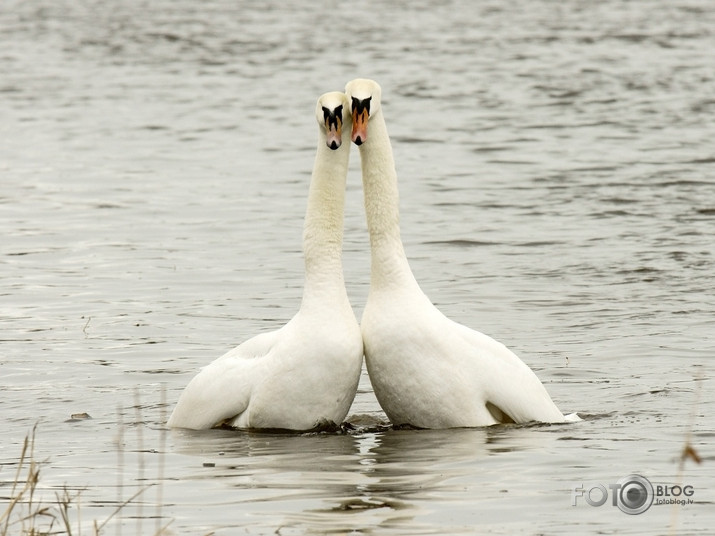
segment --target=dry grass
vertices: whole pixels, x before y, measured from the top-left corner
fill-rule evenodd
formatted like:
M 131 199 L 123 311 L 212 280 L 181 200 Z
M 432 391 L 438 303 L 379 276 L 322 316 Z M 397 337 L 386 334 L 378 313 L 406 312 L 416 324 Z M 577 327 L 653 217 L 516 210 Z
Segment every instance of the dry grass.
M 37 425 L 34 425 L 31 435 L 25 437 L 22 450 L 13 482 L 8 505 L 5 510 L 0 516 L 0 535 L 5 536 L 12 534 L 38 535 L 53 534 L 80 534 L 81 528 L 74 532 L 69 520 L 68 511 L 71 505 L 79 500 L 79 492 L 73 497 L 65 487 L 61 495 L 56 493 L 56 503 L 47 505 L 42 500 L 37 498 L 37 488 L 43 463 L 35 460 L 34 455 L 35 438 Z
M 692 436 L 699 407 L 702 385 L 704 378 L 702 375 L 694 378 L 695 384 L 694 402 L 692 406 L 683 446 L 678 461 L 676 484 L 682 487 L 686 461 L 691 460 L 697 464 L 701 464 L 702 460 L 692 443 Z M 673 504 L 671 512 L 670 534 L 674 535 L 678 533 L 678 515 L 680 511 L 679 505 Z
M 60 492 L 54 492 L 54 500 L 48 501 L 42 497 L 38 488 L 42 468 L 48 464 L 47 460 L 39 461 L 35 459 L 35 447 L 37 423 L 25 438 L 12 485 L 6 508 L 0 512 L 0 536 L 43 536 L 56 535 L 79 536 L 88 535 L 101 536 L 110 521 L 125 508 L 156 484 L 149 484 L 142 487 L 125 500 L 121 499 L 123 484 L 119 486 L 119 498 L 113 511 L 103 521 L 93 520 L 90 527 L 82 527 L 81 516 L 81 491 L 72 491 L 65 485 Z M 161 485 L 163 478 L 163 458 L 160 462 L 159 489 L 156 516 L 156 527 L 149 533 L 159 536 L 168 534 L 168 526 L 171 522 L 161 527 Z M 118 456 L 121 476 L 123 468 L 122 429 L 118 443 Z M 143 534 L 141 509 L 140 507 L 135 535 Z M 143 460 L 140 460 L 140 471 L 143 480 Z M 140 407 L 137 396 L 136 406 L 138 412 Z M 162 431 L 162 450 L 165 440 Z M 117 530 L 121 532 L 121 525 L 117 525 Z

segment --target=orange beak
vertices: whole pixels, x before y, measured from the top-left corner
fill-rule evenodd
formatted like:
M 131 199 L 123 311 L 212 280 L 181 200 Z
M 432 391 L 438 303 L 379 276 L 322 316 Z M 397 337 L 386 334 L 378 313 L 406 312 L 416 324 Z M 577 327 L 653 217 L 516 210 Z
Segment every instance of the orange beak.
M 327 132 L 327 138 L 326 142 L 328 147 L 333 150 L 338 149 L 342 143 L 342 118 L 335 116 L 333 117 L 329 117 L 325 120 L 325 124 Z
M 369 111 L 365 108 L 359 109 L 354 106 L 352 113 L 352 129 L 351 140 L 359 146 L 367 140 L 367 125 L 369 117 Z

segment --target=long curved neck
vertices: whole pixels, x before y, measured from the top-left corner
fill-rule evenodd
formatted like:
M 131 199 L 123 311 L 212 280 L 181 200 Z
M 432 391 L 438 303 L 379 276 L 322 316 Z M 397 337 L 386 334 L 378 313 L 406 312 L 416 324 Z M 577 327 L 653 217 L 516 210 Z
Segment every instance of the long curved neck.
M 408 263 L 401 240 L 399 222 L 399 200 L 397 178 L 391 145 L 382 111 L 378 110 L 369 120 L 367 139 L 360 147 L 364 194 L 367 222 L 371 245 L 371 289 L 408 285 L 417 285 Z
M 310 303 L 312 298 L 320 299 L 328 294 L 333 300 L 337 297 L 348 299 L 345 288 L 342 264 L 343 224 L 346 180 L 349 158 L 350 142 L 344 143 L 337 150 L 332 150 L 327 147 L 325 134 L 321 130 L 310 185 L 303 234 L 303 248 L 305 264 L 305 281 L 303 297 L 303 304 Z

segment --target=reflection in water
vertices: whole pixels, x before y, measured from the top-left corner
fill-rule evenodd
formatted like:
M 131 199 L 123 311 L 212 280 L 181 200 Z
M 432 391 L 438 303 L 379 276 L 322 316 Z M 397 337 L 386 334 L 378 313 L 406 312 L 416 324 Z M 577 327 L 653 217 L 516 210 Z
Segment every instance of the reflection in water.
M 509 453 L 546 451 L 560 433 L 560 426 L 496 426 L 491 428 L 443 430 L 390 429 L 377 431 L 359 430 L 349 433 L 285 434 L 250 433 L 221 430 L 199 431 L 172 430 L 173 451 L 200 459 L 193 472 L 182 477 L 196 481 L 222 479 L 233 489 L 229 501 L 237 511 L 249 511 L 253 523 L 329 533 L 370 530 L 387 532 L 407 522 L 415 534 L 432 533 L 434 528 L 416 519 L 442 515 L 455 507 L 473 509 L 475 505 L 458 498 L 475 482 L 464 479 L 467 468 L 483 465 L 485 476 L 494 470 L 491 458 Z M 476 486 L 473 499 L 478 500 L 479 492 Z M 286 508 L 299 502 L 301 508 Z M 206 460 L 215 466 L 204 467 Z

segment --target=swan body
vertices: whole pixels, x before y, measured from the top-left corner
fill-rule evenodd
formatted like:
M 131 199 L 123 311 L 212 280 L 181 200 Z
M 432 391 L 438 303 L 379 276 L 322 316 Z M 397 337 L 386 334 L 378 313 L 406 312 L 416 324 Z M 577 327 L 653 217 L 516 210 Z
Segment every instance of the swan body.
M 357 79 L 345 86 L 353 116 L 352 140 L 360 147 L 366 214 L 371 244 L 371 276 L 370 289 L 361 324 L 367 370 L 378 401 L 393 425 L 407 424 L 422 428 L 440 428 L 486 426 L 506 422 L 561 422 L 579 419 L 575 416 L 564 417 L 532 370 L 504 345 L 484 334 L 454 322 L 441 313 L 421 290 L 410 269 L 400 238 L 397 180 L 391 146 L 380 103 L 381 91 L 379 85 L 371 80 Z
M 344 125 L 350 126 L 349 106 L 342 92 L 332 92 L 321 96 L 316 107 L 316 118 L 319 124 L 319 141 L 310 185 L 303 237 L 305 264 L 305 284 L 300 309 L 292 319 L 280 329 L 251 338 L 208 365 L 193 378 L 182 393 L 168 423 L 170 427 L 205 429 L 220 425 L 249 429 L 275 429 L 310 430 L 326 425 L 342 423 L 355 397 L 362 365 L 363 351 L 360 329 L 346 294 L 341 261 L 345 186 L 348 166 L 350 143 L 342 143 L 341 135 Z

